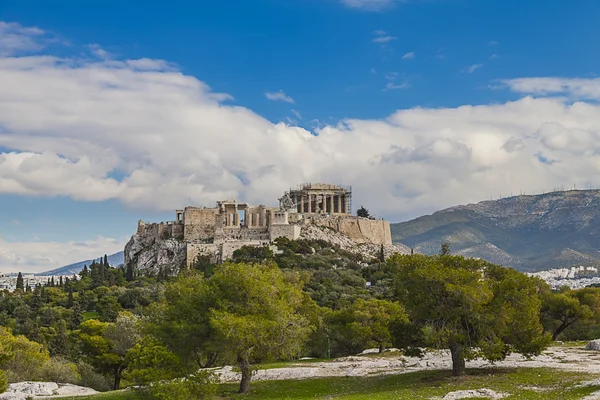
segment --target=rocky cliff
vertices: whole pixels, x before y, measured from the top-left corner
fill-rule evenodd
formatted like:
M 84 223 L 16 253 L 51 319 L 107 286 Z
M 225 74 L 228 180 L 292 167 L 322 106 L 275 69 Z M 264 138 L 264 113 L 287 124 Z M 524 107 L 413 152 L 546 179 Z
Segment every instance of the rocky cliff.
M 450 243 L 452 253 L 473 257 L 480 257 L 495 263 L 514 267 L 521 270 L 530 271 L 569 266 L 576 264 L 583 264 L 600 260 L 600 190 L 584 190 L 559 192 L 530 196 L 517 196 L 503 199 L 453 207 L 406 222 L 391 224 L 393 242 L 403 244 L 421 253 L 432 254 L 439 252 L 441 243 L 446 241 Z

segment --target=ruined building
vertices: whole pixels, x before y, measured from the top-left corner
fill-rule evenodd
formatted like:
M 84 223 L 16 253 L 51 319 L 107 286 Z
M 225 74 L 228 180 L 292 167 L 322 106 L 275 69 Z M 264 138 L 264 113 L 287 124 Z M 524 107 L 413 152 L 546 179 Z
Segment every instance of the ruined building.
M 328 227 L 348 236 L 357 243 L 366 243 L 391 245 L 391 235 L 389 222 L 382 220 L 375 220 L 351 216 L 351 204 L 352 192 L 351 188 L 327 184 L 311 183 L 301 185 L 286 192 L 279 200 L 279 207 L 255 206 L 233 200 L 219 201 L 214 208 L 187 207 L 182 210 L 176 210 L 176 217 L 175 221 L 148 224 L 139 220 L 137 233 L 128 244 L 125 250 L 126 263 L 130 261 L 139 263 L 138 257 L 162 259 L 177 259 L 189 267 L 196 259 L 198 255 L 209 255 L 213 262 L 221 262 L 231 256 L 235 250 L 247 245 L 256 246 L 267 246 L 278 237 L 284 237 L 294 240 L 299 238 L 303 227 L 312 224 Z M 154 253 L 142 254 L 149 247 L 154 247 Z

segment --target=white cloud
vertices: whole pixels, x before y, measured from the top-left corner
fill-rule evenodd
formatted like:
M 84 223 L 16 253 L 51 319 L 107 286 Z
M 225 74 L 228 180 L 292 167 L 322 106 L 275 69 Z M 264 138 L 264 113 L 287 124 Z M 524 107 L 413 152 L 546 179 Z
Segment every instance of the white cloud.
M 464 72 L 471 74 L 475 72 L 478 69 L 484 66 L 482 65 L 484 64 L 474 64 L 472 65 L 471 65 L 462 69 L 461 71 Z
M 17 23 L 6 22 L 0 21 L 0 56 L 6 56 L 15 54 L 21 52 L 29 52 L 38 51 L 44 48 L 45 44 L 42 42 L 47 32 L 35 27 L 24 27 Z
M 409 52 L 405 54 L 402 57 L 403 60 L 407 60 L 414 59 L 416 56 L 415 52 Z
M 396 84 L 392 82 L 388 82 L 384 90 L 392 90 L 403 89 L 408 88 L 408 83 Z
M 397 38 L 398 37 L 390 36 L 381 36 L 373 39 L 373 42 L 376 43 L 387 43 L 393 40 L 396 40 Z
M 269 100 L 277 101 L 281 101 L 291 103 L 295 103 L 294 99 L 289 96 L 288 96 L 281 90 L 277 92 L 266 92 L 265 95 Z
M 571 98 L 582 99 L 591 99 L 596 100 L 600 99 L 600 78 L 593 78 L 589 79 L 581 78 L 540 77 L 539 77 L 525 78 L 512 79 L 501 81 L 513 91 L 519 93 L 541 95 L 564 95 Z
M 123 250 L 126 241 L 111 238 L 99 237 L 91 241 L 79 242 L 15 242 L 5 241 L 0 236 L 0 273 L 19 272 L 36 273 L 53 269 L 76 262 L 100 257 L 105 254 L 112 254 Z
M 398 0 L 339 0 L 342 4 L 348 7 L 362 10 L 367 11 L 380 11 L 387 8 L 391 7 Z
M 85 201 L 116 199 L 131 207 L 168 211 L 188 205 L 213 205 L 216 200 L 235 198 L 255 204 L 274 204 L 282 192 L 298 182 L 319 181 L 353 185 L 355 200 L 379 216 L 398 221 L 453 205 L 468 203 L 512 192 L 541 192 L 577 181 L 580 188 L 600 184 L 600 106 L 593 102 L 571 102 L 563 98 L 524 97 L 507 103 L 449 108 L 404 108 L 381 120 L 346 119 L 337 123 L 318 122 L 314 133 L 283 123 L 275 124 L 247 108 L 226 103 L 228 95 L 213 92 L 204 82 L 173 69 L 172 65 L 159 60 L 139 62 L 108 60 L 91 61 L 42 56 L 0 58 L 0 147 L 14 149 L 0 154 L 0 192 L 32 196 L 66 196 Z M 576 81 L 551 78 L 543 81 L 514 80 L 503 83 L 517 92 L 550 94 L 567 92 L 600 97 L 600 89 L 595 80 Z M 13 254 L 53 254 L 45 248 L 7 251 L 3 241 L 4 265 L 26 265 Z M 390 82 L 388 90 L 406 88 L 406 84 Z M 56 257 L 45 265 L 57 266 L 65 263 Z M 79 255 L 72 262 L 97 254 Z

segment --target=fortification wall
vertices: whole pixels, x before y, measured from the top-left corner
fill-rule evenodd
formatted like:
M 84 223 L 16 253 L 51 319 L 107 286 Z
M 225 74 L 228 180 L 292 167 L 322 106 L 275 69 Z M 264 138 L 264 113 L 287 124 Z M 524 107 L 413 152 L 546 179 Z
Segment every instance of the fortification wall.
M 341 216 L 330 218 L 316 218 L 312 220 L 313 223 L 322 226 L 327 226 L 349 237 L 357 243 L 367 243 L 388 245 L 392 245 L 391 230 L 389 222 L 384 220 L 372 220 L 365 218 L 350 216 Z
M 183 218 L 184 228 L 183 237 L 184 241 L 207 241 L 213 239 L 216 225 L 216 218 L 218 214 L 218 209 L 214 208 L 206 208 L 186 207 L 183 213 Z
M 300 237 L 301 231 L 301 226 L 296 224 L 289 225 L 271 225 L 270 230 L 270 240 L 274 240 L 279 237 L 283 237 L 287 238 L 291 240 L 296 240 Z
M 179 223 L 175 222 L 170 222 L 150 223 L 146 223 L 140 220 L 138 223 L 137 235 L 151 240 L 162 240 L 170 238 L 183 239 L 183 225 Z

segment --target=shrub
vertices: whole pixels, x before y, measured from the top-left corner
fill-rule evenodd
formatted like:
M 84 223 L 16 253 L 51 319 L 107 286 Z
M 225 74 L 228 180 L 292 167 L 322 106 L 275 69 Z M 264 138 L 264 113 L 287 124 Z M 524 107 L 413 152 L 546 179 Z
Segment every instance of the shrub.
M 43 380 L 58 383 L 63 383 L 78 384 L 81 380 L 81 375 L 79 374 L 77 366 L 73 363 L 59 357 L 50 359 L 48 362 L 46 362 L 42 368 L 41 376 Z
M 8 380 L 6 374 L 7 373 L 3 370 L 0 370 L 0 393 L 4 393 L 8 388 Z
M 77 368 L 81 378 L 80 377 L 79 385 L 91 388 L 98 391 L 103 392 L 108 391 L 112 388 L 106 377 L 99 373 L 94 370 L 92 366 L 82 361 L 77 363 Z
M 212 373 L 205 371 L 200 371 L 186 378 L 165 382 L 163 381 L 152 384 L 148 389 L 150 396 L 153 400 L 178 400 L 203 399 L 215 393 L 216 387 Z

